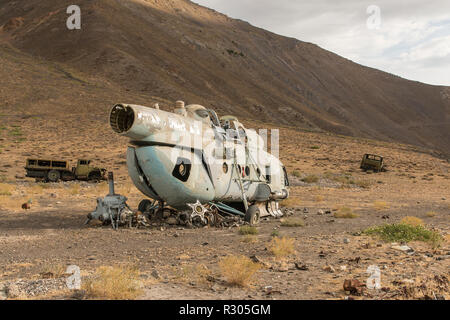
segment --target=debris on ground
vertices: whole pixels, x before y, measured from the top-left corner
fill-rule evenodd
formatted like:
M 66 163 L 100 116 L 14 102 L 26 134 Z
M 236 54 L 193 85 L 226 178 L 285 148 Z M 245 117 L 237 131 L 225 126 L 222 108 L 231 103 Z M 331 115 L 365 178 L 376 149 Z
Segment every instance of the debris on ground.
M 66 281 L 63 277 L 58 279 L 46 279 L 28 280 L 20 279 L 15 281 L 7 282 L 0 284 L 0 300 L 2 296 L 6 296 L 7 299 L 14 299 L 22 297 L 34 297 L 47 294 L 47 293 L 62 290 L 67 289 Z M 3 285 L 3 290 L 1 289 Z
M 344 291 L 348 292 L 353 295 L 361 295 L 363 292 L 365 285 L 358 280 L 356 279 L 346 279 L 344 282 L 343 287 Z

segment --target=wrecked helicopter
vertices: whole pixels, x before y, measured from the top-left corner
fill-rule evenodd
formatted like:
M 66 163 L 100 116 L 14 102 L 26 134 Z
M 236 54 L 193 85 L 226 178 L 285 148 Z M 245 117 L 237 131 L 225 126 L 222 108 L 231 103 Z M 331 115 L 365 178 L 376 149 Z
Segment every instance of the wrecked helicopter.
M 279 217 L 283 215 L 280 209 L 279 202 L 289 197 L 289 183 L 286 169 L 278 158 L 265 150 L 266 144 L 262 136 L 253 130 L 247 129 L 233 116 L 218 117 L 215 111 L 196 104 L 187 105 L 182 101 L 177 101 L 175 109 L 171 112 L 161 110 L 157 104 L 151 107 L 128 104 L 117 104 L 111 110 L 109 120 L 112 130 L 116 133 L 130 139 L 127 151 L 127 165 L 129 175 L 135 186 L 148 198 L 141 201 L 139 205 L 139 212 L 150 215 L 159 215 L 168 207 L 181 211 L 192 211 L 182 219 L 199 221 L 204 224 L 215 224 L 219 216 L 228 215 L 241 217 L 252 226 L 258 224 L 261 218 L 268 216 Z

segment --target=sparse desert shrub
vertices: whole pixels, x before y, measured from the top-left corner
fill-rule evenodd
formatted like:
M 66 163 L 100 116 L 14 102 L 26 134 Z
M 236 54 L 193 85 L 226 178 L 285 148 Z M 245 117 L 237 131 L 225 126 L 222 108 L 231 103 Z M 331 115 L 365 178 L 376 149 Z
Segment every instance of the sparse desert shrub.
M 432 211 L 428 211 L 426 214 L 427 217 L 434 217 L 438 214 L 436 212 Z
M 289 198 L 282 201 L 281 204 L 284 207 L 297 207 L 301 205 L 301 199 L 297 197 L 289 197 Z
M 308 175 L 301 179 L 301 181 L 305 182 L 306 183 L 315 183 L 319 181 L 319 177 L 317 175 L 311 174 L 312 175 Z
M 86 291 L 86 295 L 91 298 L 97 299 L 116 300 L 132 300 L 138 297 L 141 293 L 139 277 L 139 272 L 136 267 L 128 266 L 116 266 L 112 267 L 108 266 L 102 266 L 97 269 L 92 279 L 85 280 L 81 288 Z
M 315 150 L 320 149 L 320 146 L 314 145 L 310 147 L 310 149 Z
M 9 131 L 9 135 L 19 137 L 23 135 L 23 134 L 20 127 L 16 126 L 12 126 L 14 127 Z
M 405 224 L 413 226 L 423 226 L 424 224 L 423 220 L 419 218 L 411 216 L 405 216 L 401 221 L 402 224 Z
M 354 181 L 352 176 L 350 175 L 332 175 L 328 177 L 333 181 L 338 182 L 344 185 L 347 185 L 354 184 Z
M 262 267 L 247 257 L 243 256 L 237 256 L 231 255 L 226 257 L 225 257 L 219 262 L 219 266 L 221 274 L 226 280 L 229 284 L 244 287 L 250 284 L 251 281 L 256 272 Z
M 441 235 L 435 231 L 429 230 L 424 227 L 420 225 L 413 226 L 409 224 L 403 223 L 397 224 L 391 224 L 369 228 L 364 231 L 365 234 L 374 235 L 379 236 L 383 240 L 389 242 L 400 242 L 421 241 L 431 243 L 434 247 L 438 247 L 442 239 Z
M 193 282 L 205 284 L 208 282 L 208 278 L 211 274 L 211 272 L 206 265 L 201 264 L 199 265 L 195 265 L 183 266 L 176 271 L 175 279 L 182 282 L 187 283 Z
M 277 230 L 273 230 L 271 234 L 271 237 L 279 237 L 280 235 L 279 231 Z
M 348 207 L 341 207 L 334 213 L 334 217 L 336 218 L 340 218 L 351 219 L 359 217 L 359 215 L 355 213 L 354 213 L 352 209 Z
M 373 205 L 375 209 L 376 210 L 380 211 L 383 210 L 387 209 L 389 208 L 389 204 L 387 202 L 383 201 L 376 201 L 372 203 L 374 204 Z
M 45 264 L 42 269 L 40 273 L 40 275 L 44 278 L 60 278 L 65 276 L 65 271 L 66 273 L 67 268 L 65 265 L 61 264 Z
M 239 234 L 244 235 L 254 235 L 258 234 L 258 231 L 256 227 L 252 226 L 244 225 L 239 228 Z
M 299 178 L 301 176 L 301 172 L 297 170 L 294 170 L 292 173 L 293 176 Z
M 274 237 L 271 242 L 269 248 L 270 252 L 277 258 L 283 258 L 295 253 L 294 243 L 294 239 L 285 237 L 280 238 L 278 237 Z
M 303 227 L 305 224 L 304 220 L 302 218 L 298 217 L 291 217 L 289 218 L 284 218 L 280 220 L 281 222 L 281 226 L 288 227 Z

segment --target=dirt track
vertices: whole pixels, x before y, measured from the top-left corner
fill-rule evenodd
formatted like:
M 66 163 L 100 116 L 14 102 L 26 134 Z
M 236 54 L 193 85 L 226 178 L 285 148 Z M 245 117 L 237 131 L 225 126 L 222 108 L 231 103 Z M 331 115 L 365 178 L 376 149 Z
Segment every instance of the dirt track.
M 450 232 L 447 166 L 441 160 L 409 150 L 391 150 L 391 170 L 386 173 L 369 175 L 353 169 L 354 163 L 345 164 L 342 169 L 331 168 L 332 160 L 324 163 L 324 168 L 316 168 L 325 154 L 331 159 L 335 156 L 346 154 L 345 150 L 358 142 L 339 137 L 335 138 L 303 133 L 298 139 L 307 146 L 325 137 L 334 152 L 326 151 L 327 144 L 322 144 L 321 149 L 308 151 L 303 147 L 303 162 L 298 164 L 294 153 L 282 156 L 291 173 L 300 168 L 303 176 L 311 172 L 321 177 L 317 182 L 308 184 L 293 176 L 291 198 L 286 212 L 296 217 L 302 217 L 307 224 L 303 227 L 282 227 L 279 220 L 271 219 L 261 222 L 256 239 L 245 243 L 245 237 L 238 234 L 238 228 L 220 230 L 214 228 L 194 229 L 166 226 L 143 229 L 121 229 L 117 231 L 94 222 L 87 226 L 82 225 L 87 213 L 94 209 L 96 196 L 107 194 L 105 185 L 98 186 L 85 183 L 50 184 L 43 187 L 29 181 L 12 183 L 17 189 L 10 198 L 23 194 L 34 199 L 31 210 L 26 212 L 16 208 L 0 212 L 0 258 L 1 282 L 23 279 L 39 279 L 49 265 L 79 265 L 83 277 L 91 275 L 97 267 L 127 263 L 138 265 L 145 288 L 143 299 L 342 299 L 349 295 L 342 290 L 343 280 L 355 278 L 365 283 L 369 265 L 378 265 L 381 270 L 383 291 L 368 292 L 359 299 L 382 298 L 386 299 L 423 298 L 425 294 L 431 295 L 441 276 L 448 278 L 450 248 L 448 238 Z M 406 215 L 420 217 L 428 226 L 447 237 L 440 248 L 434 251 L 428 243 L 409 243 L 416 252 L 412 255 L 392 249 L 392 244 L 357 234 L 362 230 L 373 225 L 397 222 Z M 221 258 L 231 254 L 235 255 L 256 256 L 266 265 L 258 274 L 251 287 L 245 289 L 227 286 L 219 272 L 218 263 Z M 281 262 L 275 260 L 267 249 L 274 230 L 278 230 L 279 235 L 295 239 L 296 254 Z M 344 186 L 325 175 L 328 169 L 338 173 L 350 171 L 355 180 L 370 179 L 372 183 L 366 189 L 353 185 Z M 134 208 L 142 196 L 129 184 L 123 164 L 118 172 L 117 187 L 130 198 L 129 202 Z M 202 264 L 212 272 L 210 281 L 197 281 L 195 275 L 180 277 L 180 270 Z M 352 208 L 360 217 L 353 219 L 338 219 L 333 216 L 334 210 L 344 205 Z M 412 178 L 396 168 L 404 159 L 416 163 L 414 175 L 425 179 Z M 71 293 L 50 291 L 41 297 L 69 298 Z M 429 170 L 426 164 L 431 161 L 441 164 Z M 333 213 L 318 215 L 319 209 L 330 209 Z M 383 199 L 385 206 L 378 209 L 376 202 Z M 430 218 L 425 214 L 430 211 L 436 212 L 436 216 Z M 439 293 L 449 298 L 448 288 Z M 423 283 L 427 284 L 428 291 L 419 289 Z M 271 293 L 267 295 L 267 286 L 273 287 Z M 156 269 L 159 279 L 152 276 Z

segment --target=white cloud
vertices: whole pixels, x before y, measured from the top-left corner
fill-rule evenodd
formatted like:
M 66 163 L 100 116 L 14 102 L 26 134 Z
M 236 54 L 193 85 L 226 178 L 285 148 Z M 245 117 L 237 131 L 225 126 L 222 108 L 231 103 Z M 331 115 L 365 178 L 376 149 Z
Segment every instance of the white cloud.
M 450 0 L 395 0 L 349 0 L 345 1 L 321 0 L 310 2 L 294 0 L 194 0 L 198 3 L 207 6 L 236 18 L 248 21 L 255 25 L 283 35 L 294 37 L 300 40 L 315 43 L 322 47 L 359 63 L 393 73 L 412 80 L 441 85 L 450 85 Z M 381 14 L 381 24 L 379 29 L 369 30 L 366 23 L 369 16 L 366 9 L 371 5 L 379 6 Z

